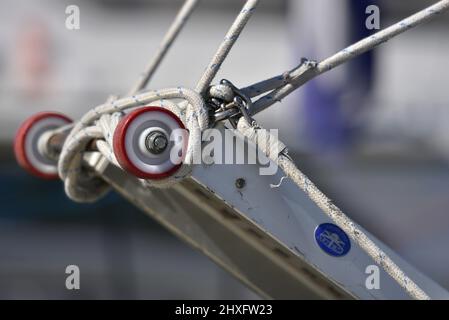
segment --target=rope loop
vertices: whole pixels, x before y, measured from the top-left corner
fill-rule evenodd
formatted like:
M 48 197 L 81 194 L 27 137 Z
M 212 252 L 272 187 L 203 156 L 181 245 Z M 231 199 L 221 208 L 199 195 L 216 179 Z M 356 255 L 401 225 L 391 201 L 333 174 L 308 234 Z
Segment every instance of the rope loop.
M 99 151 L 113 164 L 120 167 L 119 163 L 115 157 L 112 146 L 114 131 L 119 122 L 124 115 L 125 110 L 153 103 L 169 110 L 177 115 L 189 132 L 188 145 L 185 158 L 181 167 L 174 175 L 160 180 L 141 180 L 145 185 L 162 188 L 168 187 L 190 175 L 192 165 L 201 154 L 201 132 L 209 127 L 209 113 L 203 98 L 196 92 L 190 89 L 178 87 L 146 92 L 134 96 L 111 100 L 87 112 L 74 126 L 64 143 L 58 162 L 58 172 L 60 177 L 64 182 L 66 193 L 70 199 L 79 202 L 94 202 L 106 194 L 110 190 L 109 185 L 83 166 L 82 163 L 83 159 L 82 155 L 91 141 L 96 139 L 96 145 Z M 182 108 L 179 104 L 184 102 L 188 105 Z

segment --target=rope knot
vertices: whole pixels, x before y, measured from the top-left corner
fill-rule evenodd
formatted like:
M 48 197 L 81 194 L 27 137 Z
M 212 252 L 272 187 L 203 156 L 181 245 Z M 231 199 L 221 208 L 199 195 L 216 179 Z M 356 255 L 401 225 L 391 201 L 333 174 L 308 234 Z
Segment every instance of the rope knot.
M 58 171 L 61 178 L 64 182 L 66 194 L 73 200 L 79 202 L 93 202 L 105 195 L 110 189 L 109 185 L 91 171 L 83 167 L 83 154 L 91 141 L 96 139 L 96 146 L 99 151 L 104 156 L 113 164 L 120 167 L 113 151 L 113 141 L 114 131 L 124 114 L 125 110 L 154 103 L 159 103 L 161 107 L 166 108 L 177 115 L 189 132 L 188 145 L 183 163 L 177 172 L 173 175 L 160 180 L 141 180 L 144 184 L 156 187 L 168 187 L 190 175 L 192 164 L 196 162 L 197 156 L 201 157 L 201 132 L 209 127 L 209 113 L 203 98 L 195 91 L 179 87 L 146 92 L 134 96 L 122 98 L 113 102 L 109 101 L 87 112 L 73 128 L 64 143 L 58 162 Z M 185 106 L 180 103 L 176 104 L 173 100 L 185 100 Z

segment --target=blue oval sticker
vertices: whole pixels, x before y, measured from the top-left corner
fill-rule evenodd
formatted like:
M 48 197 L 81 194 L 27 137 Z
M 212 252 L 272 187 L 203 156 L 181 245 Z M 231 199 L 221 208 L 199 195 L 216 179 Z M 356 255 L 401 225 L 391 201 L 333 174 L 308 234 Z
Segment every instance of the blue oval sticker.
M 351 245 L 350 239 L 347 235 L 341 228 L 336 225 L 329 223 L 323 223 L 318 226 L 315 231 L 315 237 L 316 241 L 320 248 L 328 254 L 333 256 L 340 257 L 346 255 L 350 251 Z

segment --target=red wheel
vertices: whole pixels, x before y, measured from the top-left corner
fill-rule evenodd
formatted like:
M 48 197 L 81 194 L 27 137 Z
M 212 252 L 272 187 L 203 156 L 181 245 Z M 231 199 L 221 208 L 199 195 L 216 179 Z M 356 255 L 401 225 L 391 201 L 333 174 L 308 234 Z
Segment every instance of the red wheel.
M 124 117 L 118 125 L 114 133 L 113 142 L 114 153 L 120 165 L 126 170 L 139 178 L 148 179 L 160 179 L 165 178 L 175 173 L 182 164 L 182 161 L 186 151 L 188 134 L 181 120 L 172 112 L 166 109 L 159 107 L 148 106 L 134 110 Z
M 50 159 L 41 153 L 38 148 L 38 142 L 40 137 L 46 132 L 68 124 L 72 122 L 72 120 L 62 114 L 54 112 L 41 112 L 30 117 L 20 126 L 16 134 L 14 142 L 14 151 L 16 159 L 20 166 L 35 176 L 45 179 L 54 179 L 58 177 L 57 172 L 57 166 L 56 161 Z

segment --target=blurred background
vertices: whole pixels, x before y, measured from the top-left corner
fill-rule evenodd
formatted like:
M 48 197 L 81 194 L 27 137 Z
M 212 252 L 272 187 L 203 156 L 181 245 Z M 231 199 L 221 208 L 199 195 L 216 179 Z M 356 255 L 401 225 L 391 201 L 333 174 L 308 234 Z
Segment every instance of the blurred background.
M 156 48 L 182 2 L 162 0 L 2 0 L 0 4 L 0 182 L 0 298 L 125 299 L 245 299 L 258 297 L 202 255 L 181 242 L 116 194 L 112 194 L 94 205 L 74 204 L 65 197 L 61 183 L 41 181 L 28 175 L 18 168 L 12 153 L 12 143 L 16 128 L 25 118 L 40 110 L 58 110 L 76 119 L 89 109 L 103 102 L 109 94 L 124 94 L 134 82 Z M 294 94 L 256 117 L 264 127 L 279 128 L 281 137 L 290 148 L 299 166 L 349 215 L 418 268 L 445 287 L 449 288 L 449 142 L 449 94 L 445 87 L 449 80 L 449 44 L 448 33 L 449 19 L 448 15 L 398 37 L 372 52 L 311 82 Z M 380 28 L 384 27 L 435 2 L 424 0 L 403 1 L 367 0 L 264 0 L 261 4 L 216 79 L 227 78 L 241 87 L 296 67 L 302 57 L 320 60 L 374 31 L 365 28 L 366 7 L 375 3 L 380 9 Z M 150 84 L 151 89 L 182 85 L 193 88 L 244 1 L 203 0 Z M 77 264 L 81 270 L 81 290 L 71 291 L 65 289 L 65 266 Z M 69 30 L 65 27 L 66 9 L 70 4 L 80 7 L 80 30 Z

